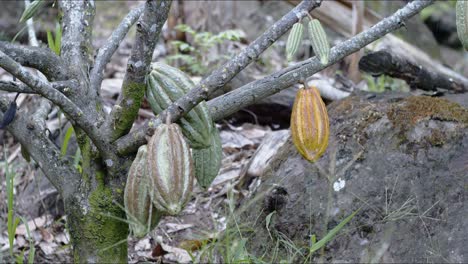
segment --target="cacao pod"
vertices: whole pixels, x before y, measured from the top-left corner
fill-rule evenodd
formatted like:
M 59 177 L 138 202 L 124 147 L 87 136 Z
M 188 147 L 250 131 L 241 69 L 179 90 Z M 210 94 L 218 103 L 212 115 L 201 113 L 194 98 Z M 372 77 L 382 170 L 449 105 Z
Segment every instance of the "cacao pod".
M 171 215 L 175 215 L 181 212 L 184 206 L 189 201 L 193 185 L 194 175 L 193 162 L 188 144 L 184 139 L 181 130 L 177 124 L 160 124 L 156 129 L 148 144 L 148 165 L 153 201 L 156 208 L 163 212 Z
M 464 0 L 458 0 L 456 4 L 456 20 L 457 32 L 460 40 L 465 50 L 468 51 L 468 1 Z
M 211 139 L 211 144 L 208 148 L 202 149 L 193 149 L 192 153 L 195 166 L 195 176 L 199 185 L 205 189 L 210 186 L 210 185 L 217 175 L 221 166 L 222 154 L 222 148 L 221 139 L 218 130 L 214 127 L 213 127 Z
M 154 113 L 159 114 L 171 104 L 188 92 L 195 85 L 185 73 L 171 66 L 160 63 L 152 63 L 152 72 L 146 77 L 147 91 L 147 99 Z M 207 148 L 210 144 L 210 136 L 212 128 L 212 121 L 207 108 L 206 102 L 203 101 L 189 112 L 177 122 L 181 127 L 184 135 L 189 141 L 191 148 Z
M 288 37 L 286 45 L 287 60 L 290 61 L 293 57 L 297 51 L 301 43 L 304 27 L 303 29 L 303 24 L 300 22 L 296 22 L 293 26 Z
M 127 179 L 124 195 L 124 204 L 130 229 L 133 234 L 134 235 L 139 238 L 145 236 L 148 232 L 156 227 L 162 215 L 153 205 L 151 196 L 147 162 L 147 146 L 145 144 L 139 148 L 137 155 L 130 168 Z
M 322 64 L 327 64 L 329 59 L 330 47 L 327 38 L 326 34 L 319 20 L 315 19 L 312 19 L 308 24 L 308 30 L 310 35 L 311 41 L 312 46 L 315 54 L 320 60 Z
M 301 155 L 308 160 L 312 162 L 318 159 L 323 154 L 327 147 L 329 135 L 329 123 L 327 110 L 316 87 L 311 87 L 298 90 L 294 103 L 291 116 L 291 133 L 294 144 Z

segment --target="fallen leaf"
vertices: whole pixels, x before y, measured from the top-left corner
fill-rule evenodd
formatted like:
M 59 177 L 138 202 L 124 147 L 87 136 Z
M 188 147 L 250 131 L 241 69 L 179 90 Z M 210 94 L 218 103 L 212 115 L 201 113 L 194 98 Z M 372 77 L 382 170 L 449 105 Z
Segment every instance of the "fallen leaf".
M 166 233 L 172 233 L 176 232 L 193 227 L 193 224 L 181 224 L 171 223 L 167 223 L 166 226 L 167 228 Z
M 168 252 L 164 250 L 160 243 L 158 243 L 153 249 L 151 255 L 152 257 L 157 258 L 155 257 L 160 257 L 168 253 Z

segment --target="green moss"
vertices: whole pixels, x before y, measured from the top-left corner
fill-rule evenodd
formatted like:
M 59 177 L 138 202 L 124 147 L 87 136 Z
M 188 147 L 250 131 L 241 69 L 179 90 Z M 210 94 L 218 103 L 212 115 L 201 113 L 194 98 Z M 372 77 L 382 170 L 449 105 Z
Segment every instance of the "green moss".
M 399 130 L 398 136 L 398 144 L 401 145 L 407 143 L 408 139 L 405 133 L 413 128 L 417 124 L 422 121 L 431 119 L 436 120 L 456 122 L 468 125 L 468 110 L 457 104 L 444 99 L 422 96 L 412 96 L 405 99 L 401 102 L 395 104 L 388 109 L 387 115 L 393 126 Z M 425 138 L 428 143 L 433 146 L 442 146 L 445 142 L 447 135 L 443 132 L 439 130 L 433 130 L 430 136 Z
M 138 114 L 138 111 L 141 105 L 141 102 L 144 96 L 145 88 L 145 84 L 137 83 L 133 82 L 129 82 L 124 84 L 123 91 L 123 98 L 125 98 L 120 104 L 121 110 L 116 113 L 116 118 L 114 121 L 114 131 L 111 139 L 116 139 L 129 131 L 132 125 Z
M 430 119 L 435 119 L 445 121 L 453 121 L 468 124 L 468 110 L 457 104 L 444 99 L 422 96 L 412 96 L 405 99 L 402 104 L 398 103 L 391 107 L 387 114 L 390 120 L 395 127 L 402 128 L 408 128 L 409 126 L 413 126 L 421 120 Z
M 113 262 L 127 258 L 127 244 L 123 243 L 119 245 L 115 245 L 128 237 L 128 225 L 123 221 L 105 216 L 108 214 L 118 218 L 125 219 L 126 216 L 119 206 L 114 203 L 114 197 L 111 189 L 105 186 L 104 185 L 104 173 L 97 173 L 96 177 L 98 184 L 97 188 L 90 195 L 89 201 L 91 212 L 85 217 L 87 218 L 84 224 L 84 236 L 88 239 L 92 238 L 99 253 L 100 261 Z
M 66 201 L 68 218 L 73 245 L 75 245 L 74 254 L 74 261 L 82 263 L 91 261 L 102 263 L 118 263 L 127 261 L 127 245 L 126 241 L 128 234 L 128 225 L 123 221 L 126 217 L 124 211 L 113 201 L 117 200 L 119 202 L 122 198 L 115 196 L 110 188 L 104 185 L 105 174 L 101 172 L 96 172 L 97 187 L 91 193 L 89 197 L 89 207 L 83 211 L 83 206 L 77 197 L 72 197 Z M 79 259 L 82 257 L 88 259 Z M 106 216 L 111 215 L 111 217 Z

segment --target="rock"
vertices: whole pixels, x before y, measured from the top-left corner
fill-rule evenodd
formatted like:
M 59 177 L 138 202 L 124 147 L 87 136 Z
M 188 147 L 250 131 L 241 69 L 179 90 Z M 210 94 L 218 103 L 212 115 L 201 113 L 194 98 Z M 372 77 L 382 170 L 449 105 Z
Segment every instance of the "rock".
M 252 197 L 245 198 L 240 207 L 238 221 L 256 232 L 244 232 L 242 236 L 248 240 L 246 247 L 253 254 L 268 262 L 303 262 L 309 251 L 311 235 L 315 234 L 319 241 L 330 230 L 355 211 L 359 210 L 355 217 L 326 245 L 323 261 L 348 263 L 365 262 L 468 262 L 468 225 L 466 218 L 468 211 L 466 201 L 468 158 L 468 110 L 444 99 L 395 93 L 378 94 L 358 94 L 333 103 L 328 106 L 331 132 L 329 147 L 323 157 L 314 164 L 309 163 L 298 154 L 290 139 L 278 151 L 260 178 L 262 182 Z M 320 261 L 318 252 L 312 255 L 312 262 Z

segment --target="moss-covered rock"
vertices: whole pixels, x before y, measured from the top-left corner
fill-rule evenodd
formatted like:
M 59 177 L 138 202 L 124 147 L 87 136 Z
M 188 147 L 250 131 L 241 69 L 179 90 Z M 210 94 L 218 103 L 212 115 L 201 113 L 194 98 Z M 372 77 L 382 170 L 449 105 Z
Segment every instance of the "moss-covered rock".
M 465 201 L 468 160 L 468 110 L 444 99 L 392 93 L 376 94 L 360 94 L 331 104 L 328 109 L 330 118 L 330 146 L 323 157 L 314 164 L 309 163 L 299 155 L 290 140 L 272 159 L 266 172 L 261 177 L 262 183 L 254 195 L 242 203 L 239 222 L 256 231 L 242 234 L 248 240 L 246 248 L 259 258 L 266 261 L 303 261 L 307 257 L 311 236 L 315 234 L 318 240 L 347 216 L 359 209 L 358 213 L 333 241 L 328 243 L 323 253 L 324 261 L 335 262 L 460 262 L 466 261 L 468 255 L 467 242 L 468 225 L 465 220 L 468 210 Z M 311 256 L 313 261 L 318 261 L 321 255 L 317 253 Z

